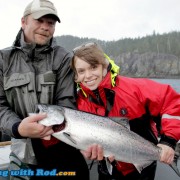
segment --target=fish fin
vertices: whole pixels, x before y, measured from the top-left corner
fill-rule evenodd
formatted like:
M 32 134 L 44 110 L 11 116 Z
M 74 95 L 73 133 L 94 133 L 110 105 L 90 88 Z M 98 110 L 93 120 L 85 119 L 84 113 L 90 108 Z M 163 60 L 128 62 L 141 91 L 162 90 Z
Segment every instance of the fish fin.
M 63 132 L 63 135 L 67 136 L 65 137 L 67 138 L 73 143 L 77 145 L 76 141 L 73 139 L 69 133 Z
M 121 125 L 122 125 L 127 128 L 130 129 L 129 121 L 128 118 L 122 117 L 109 117 L 111 120 Z
M 172 163 L 172 164 L 169 165 L 176 173 L 180 178 L 180 172 L 177 166 L 177 163 L 179 156 L 177 156 L 175 155 L 174 159 Z
M 141 164 L 133 164 L 139 173 L 141 173 L 141 171 L 152 163 L 152 160 L 150 163 L 148 160 L 148 162 Z
M 108 171 L 110 175 L 112 175 L 113 167 L 111 163 L 109 161 L 107 157 L 105 157 L 106 165 Z

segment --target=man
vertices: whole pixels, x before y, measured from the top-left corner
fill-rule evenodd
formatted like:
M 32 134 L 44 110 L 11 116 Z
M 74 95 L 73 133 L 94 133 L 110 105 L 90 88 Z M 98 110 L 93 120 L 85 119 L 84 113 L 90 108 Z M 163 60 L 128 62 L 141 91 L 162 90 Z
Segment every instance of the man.
M 52 127 L 48 127 L 38 124 L 38 121 L 46 117 L 46 114 L 38 114 L 30 116 L 28 114 L 35 112 L 36 104 L 40 103 L 61 105 L 66 107 L 75 108 L 73 74 L 69 66 L 71 59 L 71 54 L 61 47 L 56 45 L 53 35 L 55 31 L 56 21 L 60 23 L 60 19 L 55 8 L 53 3 L 47 0 L 33 0 L 25 9 L 21 22 L 21 28 L 12 47 L 0 50 L 0 128 L 3 132 L 12 137 L 12 151 L 10 155 L 10 172 L 15 172 L 11 170 L 17 170 L 15 174 L 10 174 L 10 179 L 32 179 L 49 178 L 47 173 L 39 172 L 39 170 L 50 172 L 52 169 L 55 175 L 61 171 L 65 172 L 69 171 L 74 173 L 73 176 L 53 176 L 49 179 L 55 178 L 66 179 L 89 179 L 89 174 L 87 165 L 81 153 L 77 150 L 53 138 L 49 139 L 50 135 L 54 132 Z

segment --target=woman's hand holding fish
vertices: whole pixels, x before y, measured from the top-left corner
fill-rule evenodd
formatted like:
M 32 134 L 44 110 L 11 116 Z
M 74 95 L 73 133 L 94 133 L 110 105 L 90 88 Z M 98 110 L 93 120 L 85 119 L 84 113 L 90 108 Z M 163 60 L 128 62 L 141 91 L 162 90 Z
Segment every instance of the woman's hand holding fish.
M 90 146 L 86 149 L 88 150 L 82 151 L 81 152 L 86 159 L 93 160 L 102 160 L 104 156 L 103 150 L 102 146 L 95 144 L 94 144 Z
M 175 152 L 172 148 L 166 145 L 162 144 L 160 144 L 156 145 L 162 149 L 161 152 L 161 154 L 160 161 L 167 164 L 171 164 L 172 163 L 174 158 Z

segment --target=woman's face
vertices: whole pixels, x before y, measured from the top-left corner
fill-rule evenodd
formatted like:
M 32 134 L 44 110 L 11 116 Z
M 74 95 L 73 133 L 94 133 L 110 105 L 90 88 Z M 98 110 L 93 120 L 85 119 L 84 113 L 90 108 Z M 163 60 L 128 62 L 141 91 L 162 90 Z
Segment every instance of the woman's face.
M 95 90 L 103 79 L 103 66 L 102 64 L 92 65 L 89 64 L 83 60 L 77 57 L 75 59 L 75 68 L 77 73 L 77 77 L 76 82 L 80 82 L 85 86 L 91 90 Z

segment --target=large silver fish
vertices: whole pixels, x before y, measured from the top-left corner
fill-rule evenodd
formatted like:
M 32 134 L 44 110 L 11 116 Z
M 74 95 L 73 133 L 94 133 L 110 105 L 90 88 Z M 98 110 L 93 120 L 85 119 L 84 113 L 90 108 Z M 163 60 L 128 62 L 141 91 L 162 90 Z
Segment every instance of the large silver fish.
M 46 112 L 48 117 L 38 122 L 46 126 L 53 126 L 54 131 L 53 136 L 62 141 L 78 149 L 83 150 L 87 150 L 88 147 L 93 144 L 100 144 L 103 148 L 105 157 L 112 155 L 114 155 L 116 160 L 134 164 L 138 171 L 141 172 L 143 168 L 149 165 L 154 161 L 160 159 L 161 148 L 151 143 L 129 129 L 127 122 L 127 119 L 122 118 L 118 118 L 118 124 L 116 119 L 112 119 L 80 111 L 58 106 L 50 105 L 38 105 L 38 112 Z M 177 168 L 177 164 L 172 164 L 171 166 L 176 173 L 180 176 L 180 174 Z

